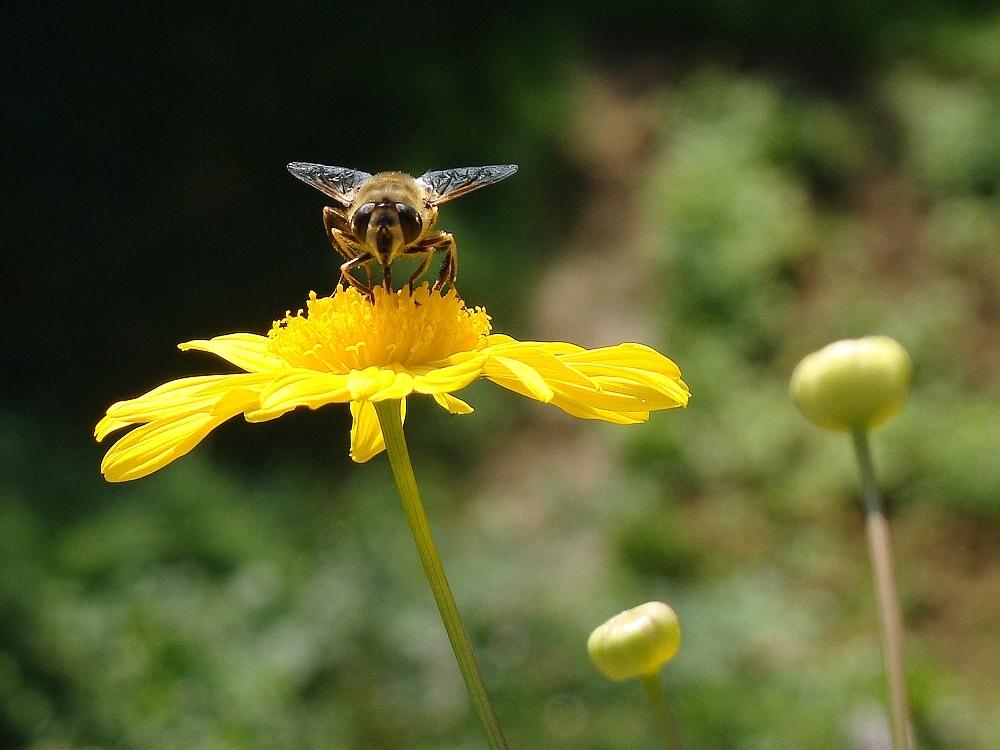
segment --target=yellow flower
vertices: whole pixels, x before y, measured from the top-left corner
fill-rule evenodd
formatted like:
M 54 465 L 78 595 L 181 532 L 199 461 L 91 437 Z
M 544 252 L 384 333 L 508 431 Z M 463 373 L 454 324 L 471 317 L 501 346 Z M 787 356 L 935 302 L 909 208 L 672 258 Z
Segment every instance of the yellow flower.
M 365 462 L 385 448 L 373 402 L 398 399 L 403 409 L 410 393 L 428 394 L 451 413 L 470 414 L 473 408 L 452 394 L 481 377 L 528 397 L 553 404 L 574 416 L 623 424 L 646 421 L 650 411 L 687 405 L 689 392 L 675 363 L 648 347 L 633 343 L 591 350 L 561 342 L 522 342 L 491 332 L 490 318 L 483 308 L 467 308 L 453 290 L 440 295 L 425 284 L 413 291 L 388 292 L 376 286 L 373 301 L 351 288 L 340 288 L 330 297 L 310 296 L 306 310 L 276 322 L 267 336 L 243 332 L 180 344 L 180 349 L 212 352 L 244 372 L 191 377 L 171 381 L 139 397 L 113 404 L 94 430 L 99 441 L 118 429 L 140 425 L 114 443 L 102 462 L 102 472 L 109 481 L 125 481 L 146 476 L 193 449 L 213 428 L 241 413 L 249 423 L 270 420 L 303 405 L 315 409 L 328 403 L 349 402 L 352 414 L 351 458 Z

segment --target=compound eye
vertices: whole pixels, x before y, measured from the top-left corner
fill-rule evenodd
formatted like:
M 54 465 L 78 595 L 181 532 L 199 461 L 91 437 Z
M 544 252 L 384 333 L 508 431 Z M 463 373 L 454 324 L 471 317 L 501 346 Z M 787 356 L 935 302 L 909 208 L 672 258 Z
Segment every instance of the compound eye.
M 364 243 L 366 239 L 370 219 L 375 207 L 374 203 L 369 202 L 359 207 L 354 213 L 352 217 L 352 229 L 355 237 L 359 242 Z
M 399 215 L 400 223 L 406 245 L 408 245 L 416 241 L 422 232 L 423 224 L 420 214 L 411 206 L 401 203 L 397 203 L 396 208 Z

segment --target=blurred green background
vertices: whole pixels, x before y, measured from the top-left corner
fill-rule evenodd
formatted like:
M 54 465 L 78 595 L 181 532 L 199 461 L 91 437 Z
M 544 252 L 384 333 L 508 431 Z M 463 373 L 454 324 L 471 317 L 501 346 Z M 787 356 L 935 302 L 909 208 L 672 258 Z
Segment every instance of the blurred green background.
M 678 610 L 685 640 L 663 677 L 689 750 L 885 749 L 875 613 L 848 441 L 810 427 L 785 396 L 789 373 L 801 356 L 836 338 L 882 332 L 900 339 L 916 361 L 915 393 L 904 413 L 873 439 L 890 511 L 905 619 L 915 729 L 920 749 L 992 750 L 1000 744 L 1000 5 L 967 1 L 802 4 L 781 0 L 654 3 L 586 3 L 264 4 L 28 5 L 6 11 L 1 35 L 3 140 L 0 461 L 0 746 L 15 748 L 484 748 L 382 457 L 360 467 L 347 460 L 347 408 L 291 414 L 265 425 L 227 424 L 189 456 L 147 479 L 120 487 L 103 483 L 91 430 L 106 406 L 177 376 L 221 370 L 211 357 L 176 352 L 176 342 L 234 331 L 266 332 L 272 320 L 334 286 L 337 262 L 321 230 L 322 197 L 287 175 L 285 162 L 312 161 L 375 171 L 518 162 L 517 177 L 445 207 L 440 224 L 459 237 L 463 297 L 490 310 L 498 332 L 596 345 L 635 339 L 676 359 L 695 395 L 689 407 L 629 428 L 581 422 L 483 383 L 463 394 L 477 413 L 457 418 L 415 401 L 406 428 L 432 525 L 512 749 L 659 747 L 639 683 L 608 684 L 586 660 L 589 630 L 619 610 L 658 597 Z

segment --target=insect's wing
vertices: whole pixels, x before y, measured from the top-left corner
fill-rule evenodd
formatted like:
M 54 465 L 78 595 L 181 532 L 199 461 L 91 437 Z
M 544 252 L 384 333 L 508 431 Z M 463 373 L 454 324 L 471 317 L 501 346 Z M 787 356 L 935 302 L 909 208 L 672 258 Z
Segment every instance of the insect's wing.
M 472 191 L 498 182 L 514 174 L 519 167 L 511 164 L 474 167 L 467 167 L 438 171 L 429 171 L 416 179 L 427 191 L 427 201 L 432 207 L 453 199 Z
M 308 163 L 293 162 L 287 165 L 288 171 L 297 178 L 319 190 L 336 201 L 345 208 L 351 204 L 359 188 L 373 175 L 362 171 L 339 167 Z

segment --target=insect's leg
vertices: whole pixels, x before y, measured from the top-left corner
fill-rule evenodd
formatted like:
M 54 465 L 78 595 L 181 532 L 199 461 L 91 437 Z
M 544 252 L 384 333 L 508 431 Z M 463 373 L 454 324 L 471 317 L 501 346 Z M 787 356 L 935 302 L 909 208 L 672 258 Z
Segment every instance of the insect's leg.
M 444 232 L 436 232 L 403 251 L 406 256 L 426 255 L 417 271 L 410 278 L 408 282 L 411 286 L 418 277 L 425 272 L 431 261 L 434 253 L 440 251 L 445 252 L 446 256 L 432 289 L 438 291 L 446 284 L 453 284 L 456 276 L 457 263 L 456 244 L 452 234 Z
M 347 261 L 340 267 L 342 279 L 366 296 L 370 299 L 373 299 L 373 291 L 370 285 L 366 286 L 355 278 L 351 273 L 353 269 L 359 266 L 364 266 L 369 272 L 369 280 L 370 278 L 370 272 L 368 266 L 374 258 L 369 253 L 365 253 Z
M 407 284 L 411 293 L 412 293 L 414 283 L 428 268 L 432 259 L 434 250 L 426 248 L 421 245 L 417 245 L 404 251 L 404 255 L 408 257 L 419 256 L 423 256 L 420 266 L 412 273 L 408 280 Z
M 457 246 L 453 236 L 449 233 L 441 232 L 439 243 L 435 249 L 446 252 L 446 257 L 441 266 L 436 280 L 433 287 L 433 291 L 438 291 L 446 285 L 454 286 L 457 276 Z
M 453 285 L 457 274 L 457 259 L 456 244 L 452 234 L 444 232 L 437 232 L 419 242 L 404 252 L 407 255 L 415 255 L 425 253 L 431 255 L 435 252 L 443 252 L 447 255 L 439 271 L 436 281 L 432 287 L 434 291 L 438 291 L 446 284 Z M 418 271 L 411 278 L 411 283 L 421 274 L 425 271 L 431 259 L 427 258 Z
M 342 212 L 327 205 L 323 210 L 323 222 L 329 240 L 336 251 L 349 261 L 359 256 L 358 247 L 352 237 L 352 228 L 350 222 Z M 372 278 L 370 264 L 364 264 L 368 282 L 368 288 L 372 286 Z
M 323 223 L 329 240 L 334 249 L 348 260 L 355 258 L 357 254 L 346 241 L 346 237 L 351 234 L 351 227 L 346 217 L 341 213 L 332 207 L 326 206 L 323 210 Z
M 359 253 L 357 247 L 342 230 L 332 228 L 329 233 L 334 249 L 340 254 L 349 262 L 363 256 L 367 256 L 368 260 L 363 263 L 356 264 L 350 267 L 354 268 L 359 265 L 363 265 L 367 276 L 368 284 L 366 288 L 370 291 L 372 284 L 372 278 L 370 266 L 370 262 L 372 258 L 370 254 L 366 252 Z

